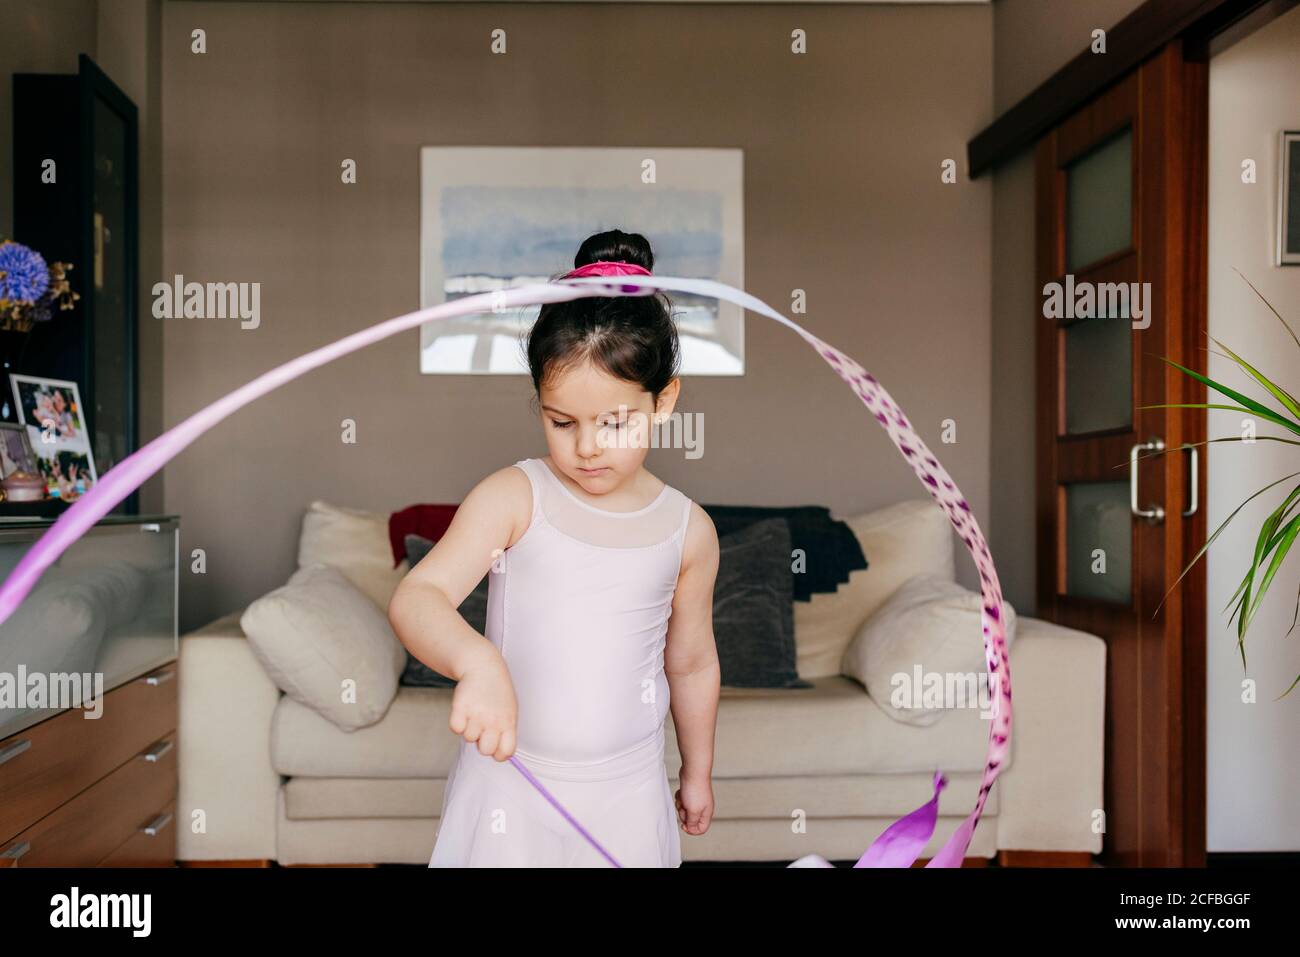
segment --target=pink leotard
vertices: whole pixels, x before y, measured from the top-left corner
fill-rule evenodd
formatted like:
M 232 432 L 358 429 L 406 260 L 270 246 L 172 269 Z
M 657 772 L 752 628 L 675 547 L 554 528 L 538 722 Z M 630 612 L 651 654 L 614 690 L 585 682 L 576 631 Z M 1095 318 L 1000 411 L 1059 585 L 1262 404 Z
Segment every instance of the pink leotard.
M 490 575 L 486 636 L 501 651 L 514 685 L 519 706 L 516 755 L 623 866 L 678 866 L 681 860 L 678 822 L 664 764 L 664 724 L 669 710 L 669 688 L 664 673 L 665 641 L 692 502 L 667 484 L 651 504 L 631 512 L 612 512 L 580 499 L 541 458 L 514 463 L 530 477 L 533 517 L 524 535 L 500 557 Z M 479 754 L 476 745 L 462 740 L 447 781 L 431 866 L 609 866 L 606 862 L 510 764 Z

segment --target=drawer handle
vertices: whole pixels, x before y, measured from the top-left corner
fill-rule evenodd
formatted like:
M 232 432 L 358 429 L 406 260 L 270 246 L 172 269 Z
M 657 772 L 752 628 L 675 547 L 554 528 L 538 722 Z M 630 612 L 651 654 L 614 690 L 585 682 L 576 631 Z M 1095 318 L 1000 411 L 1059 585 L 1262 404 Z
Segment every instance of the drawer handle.
M 171 812 L 165 812 L 159 816 L 143 828 L 143 832 L 150 836 L 157 836 L 161 831 L 171 820 L 173 816 Z
M 157 762 L 164 755 L 174 747 L 174 740 L 168 740 L 156 744 L 148 751 L 141 756 L 147 761 L 152 762 Z
M 141 531 L 146 532 L 152 532 L 156 533 L 161 531 L 161 526 L 157 523 L 146 523 L 139 526 Z
M 24 739 L 16 741 L 0 750 L 0 764 L 3 764 L 30 749 L 32 743 L 30 739 Z
M 31 847 L 29 842 L 25 841 L 19 844 L 13 845 L 0 854 L 0 858 L 11 860 L 18 860 L 27 854 Z
M 157 686 L 171 680 L 175 677 L 175 669 L 168 669 L 168 670 L 149 675 L 145 678 L 145 682 L 150 685 Z

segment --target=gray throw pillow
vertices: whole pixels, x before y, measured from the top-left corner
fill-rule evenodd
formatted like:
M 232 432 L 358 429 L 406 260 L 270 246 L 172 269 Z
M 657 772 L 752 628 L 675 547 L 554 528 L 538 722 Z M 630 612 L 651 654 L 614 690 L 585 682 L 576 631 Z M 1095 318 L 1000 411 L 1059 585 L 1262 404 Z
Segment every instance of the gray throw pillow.
M 713 627 L 720 663 L 722 684 L 735 687 L 764 688 L 811 688 L 813 683 L 797 677 L 793 616 L 793 578 L 791 572 L 791 533 L 786 519 L 777 517 L 758 521 L 742 529 L 719 537 L 720 559 L 714 590 Z
M 407 651 L 407 662 L 400 681 L 402 685 L 426 687 L 455 687 L 456 681 L 430 668 Z M 490 575 L 486 575 L 458 609 L 469 625 L 481 634 L 485 635 Z M 407 555 L 412 569 L 425 558 L 435 543 L 423 536 L 408 534 L 404 539 Z

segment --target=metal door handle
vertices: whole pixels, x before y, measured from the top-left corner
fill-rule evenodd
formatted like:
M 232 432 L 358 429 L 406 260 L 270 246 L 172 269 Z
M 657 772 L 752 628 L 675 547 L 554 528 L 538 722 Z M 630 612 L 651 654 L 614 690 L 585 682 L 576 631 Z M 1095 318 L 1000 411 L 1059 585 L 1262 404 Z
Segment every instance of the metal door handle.
M 1191 451 L 1190 468 L 1189 507 L 1180 514 L 1185 517 L 1189 517 L 1195 514 L 1198 509 L 1198 484 L 1199 480 L 1198 457 L 1198 448 L 1194 445 L 1186 443 L 1181 447 Z
M 1161 506 L 1154 504 L 1149 509 L 1141 509 L 1138 504 L 1138 488 L 1139 476 L 1138 457 L 1139 451 L 1162 451 L 1166 447 L 1159 437 L 1154 437 L 1147 442 L 1134 444 L 1130 450 L 1130 507 L 1132 514 L 1136 517 L 1147 519 L 1154 524 L 1163 521 L 1165 514 L 1164 510 Z

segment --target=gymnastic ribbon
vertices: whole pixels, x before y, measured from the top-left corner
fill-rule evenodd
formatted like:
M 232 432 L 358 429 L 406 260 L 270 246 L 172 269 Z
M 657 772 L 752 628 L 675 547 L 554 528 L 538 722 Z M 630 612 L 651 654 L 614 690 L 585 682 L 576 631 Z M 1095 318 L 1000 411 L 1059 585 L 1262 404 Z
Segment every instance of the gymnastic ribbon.
M 732 303 L 785 325 L 802 337 L 856 394 L 945 513 L 974 560 L 979 573 L 982 599 L 981 624 L 993 709 L 985 766 L 975 807 L 925 866 L 960 867 L 990 792 L 1009 754 L 1011 726 L 1011 690 L 1001 588 L 987 544 L 965 498 L 885 389 L 859 363 L 744 291 L 712 280 L 662 276 L 627 275 L 615 277 L 581 277 L 518 286 L 468 296 L 385 320 L 283 363 L 215 400 L 120 461 L 54 521 L 18 562 L 0 587 L 0 624 L 9 618 L 50 566 L 95 523 L 196 439 L 239 409 L 312 370 L 396 334 L 435 321 L 595 296 L 653 295 L 657 289 L 685 292 Z M 935 770 L 933 799 L 888 827 L 858 860 L 856 867 L 910 867 L 926 847 L 936 826 L 939 794 L 946 780 Z M 512 754 L 510 760 L 536 790 L 613 866 L 620 865 Z M 831 866 L 816 855 L 808 855 L 817 862 L 799 866 Z

